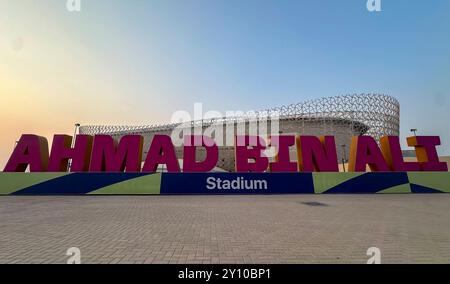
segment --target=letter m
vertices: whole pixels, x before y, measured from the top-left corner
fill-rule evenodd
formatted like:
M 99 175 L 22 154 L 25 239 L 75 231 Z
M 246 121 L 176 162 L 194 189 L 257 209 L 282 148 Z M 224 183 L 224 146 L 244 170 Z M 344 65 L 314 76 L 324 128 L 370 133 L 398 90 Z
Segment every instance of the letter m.
M 111 172 L 123 172 L 126 168 L 126 172 L 139 172 L 141 168 L 142 153 L 143 145 L 143 137 L 140 135 L 126 135 L 121 138 L 119 143 L 110 136 L 108 135 L 96 135 L 94 138 L 90 168 L 90 172 L 100 172 L 104 171 Z

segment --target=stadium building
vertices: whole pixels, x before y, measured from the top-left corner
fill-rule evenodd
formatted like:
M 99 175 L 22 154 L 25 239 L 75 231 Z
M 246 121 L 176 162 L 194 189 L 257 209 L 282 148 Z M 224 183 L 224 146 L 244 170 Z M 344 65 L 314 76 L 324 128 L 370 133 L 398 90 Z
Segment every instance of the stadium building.
M 239 129 L 247 134 L 256 134 L 267 137 L 267 133 L 274 135 L 280 135 L 295 134 L 319 136 L 324 135 L 331 135 L 335 137 L 339 163 L 347 161 L 351 137 L 357 135 L 370 135 L 378 141 L 383 135 L 399 135 L 399 120 L 400 106 L 398 101 L 390 96 L 379 94 L 356 94 L 323 98 L 255 112 L 251 112 L 238 116 L 218 118 L 180 123 L 160 125 L 124 126 L 108 126 L 104 125 L 90 126 L 81 126 L 79 130 L 80 134 L 108 134 L 117 139 L 124 135 L 137 134 L 144 136 L 144 158 L 155 134 L 171 135 L 176 131 L 182 134 L 188 132 L 194 134 L 200 132 L 213 138 L 217 141 L 228 141 L 233 138 L 236 133 L 243 134 Z M 217 143 L 219 147 L 219 153 L 218 170 L 234 171 L 234 147 L 228 143 Z M 199 147 L 197 155 L 200 161 L 204 156 L 204 150 Z M 182 147 L 176 147 L 177 157 L 182 160 Z M 291 159 L 296 160 L 296 149 L 291 149 Z

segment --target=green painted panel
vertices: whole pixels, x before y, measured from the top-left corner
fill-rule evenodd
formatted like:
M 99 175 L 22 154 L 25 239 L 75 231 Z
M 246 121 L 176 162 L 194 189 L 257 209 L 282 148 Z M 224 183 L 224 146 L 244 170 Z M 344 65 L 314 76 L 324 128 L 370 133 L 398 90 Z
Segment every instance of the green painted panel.
M 20 173 L 4 172 L 0 172 L 0 195 L 7 195 L 30 186 L 50 180 L 56 178 L 69 174 L 67 173 Z
M 87 194 L 96 195 L 121 194 L 160 194 L 161 173 L 147 175 L 129 180 L 121 182 L 105 187 L 99 189 Z
M 450 192 L 450 172 L 409 172 L 408 175 L 409 182 L 412 183 L 445 192 Z
M 405 184 L 404 184 L 388 188 L 378 192 L 376 193 L 411 193 L 411 189 L 409 183 Z
M 322 193 L 333 187 L 338 185 L 344 182 L 361 175 L 364 173 L 344 172 L 346 173 L 340 172 L 335 172 L 337 173 L 331 172 L 324 172 L 322 173 L 313 173 L 313 177 L 314 187 L 315 193 Z

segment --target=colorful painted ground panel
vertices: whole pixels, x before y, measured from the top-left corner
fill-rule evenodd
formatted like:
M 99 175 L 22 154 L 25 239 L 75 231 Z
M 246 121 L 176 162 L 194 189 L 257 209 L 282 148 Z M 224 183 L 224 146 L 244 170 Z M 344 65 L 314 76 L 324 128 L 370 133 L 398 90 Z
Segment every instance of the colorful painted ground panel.
M 441 193 L 450 192 L 450 172 L 424 172 L 362 173 L 179 173 L 156 173 L 152 174 L 144 173 L 9 173 L 1 172 L 0 177 L 0 195 L 144 195 L 189 195 L 228 194 L 361 194 L 384 193 Z

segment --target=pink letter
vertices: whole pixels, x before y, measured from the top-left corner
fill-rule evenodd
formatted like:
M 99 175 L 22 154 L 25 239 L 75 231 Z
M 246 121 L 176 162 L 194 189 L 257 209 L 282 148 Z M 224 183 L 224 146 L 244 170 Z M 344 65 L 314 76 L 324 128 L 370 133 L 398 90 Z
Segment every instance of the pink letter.
M 404 162 L 403 158 L 400 144 L 398 136 L 383 136 L 380 140 L 381 148 L 384 158 L 389 167 L 393 171 L 420 171 L 420 164 L 416 162 Z
M 21 136 L 21 137 L 6 165 L 3 172 L 24 172 L 29 164 L 30 167 L 30 172 L 42 172 L 46 171 L 48 163 L 48 143 L 45 137 L 29 134 L 25 134 Z
M 88 135 L 77 135 L 75 140 L 75 144 L 73 148 L 71 148 L 72 136 L 66 135 L 54 135 L 50 156 L 49 161 L 48 172 L 63 172 L 67 171 L 68 164 L 68 160 L 71 159 L 71 163 L 70 172 L 83 172 L 88 171 L 90 158 L 92 147 L 92 136 Z
M 407 142 L 408 146 L 414 146 L 418 162 L 420 163 L 422 171 L 448 171 L 447 163 L 443 162 L 440 162 L 436 149 L 436 146 L 441 144 L 439 136 L 414 136 L 410 137 L 407 137 Z
M 267 170 L 269 163 L 268 158 L 264 156 L 263 151 L 266 149 L 264 140 L 258 136 L 250 136 L 247 135 L 243 136 L 235 136 L 235 164 L 236 172 L 263 172 Z M 253 163 L 249 163 L 249 159 L 255 160 Z
M 337 172 L 339 171 L 337 159 L 337 151 L 335 145 L 335 141 L 333 136 L 323 136 L 319 137 L 311 136 L 299 136 L 297 139 L 297 150 L 298 162 L 300 171 L 307 172 Z
M 270 136 L 270 145 L 276 147 L 277 153 L 275 157 L 275 162 L 270 163 L 270 168 L 271 172 L 297 172 L 298 166 L 296 162 L 291 162 L 289 152 L 289 147 L 295 145 L 296 139 L 294 135 L 284 135 L 280 136 Z
M 90 172 L 96 172 L 104 171 L 111 172 L 123 172 L 126 168 L 126 172 L 139 172 L 141 167 L 143 141 L 143 137 L 140 135 L 126 135 L 121 138 L 118 144 L 110 135 L 96 135 L 94 138 L 92 154 L 90 166 Z
M 376 142 L 372 137 L 368 136 L 353 136 L 350 149 L 350 155 L 348 168 L 350 172 L 366 172 L 366 165 L 368 164 L 372 172 L 385 171 L 389 171 L 389 168 Z
M 212 138 L 206 136 L 196 135 L 184 136 L 183 164 L 183 172 L 207 172 L 212 170 L 216 166 L 218 159 L 219 152 L 217 146 Z M 205 148 L 205 158 L 203 161 L 199 162 L 196 161 L 196 150 L 197 146 L 201 146 Z M 196 145 L 195 141 L 201 141 L 200 145 Z
M 172 142 L 170 136 L 164 135 L 154 135 L 150 148 L 143 167 L 142 172 L 156 172 L 157 168 L 159 164 L 166 164 L 168 172 L 180 172 L 180 170 L 178 162 L 173 143 Z

